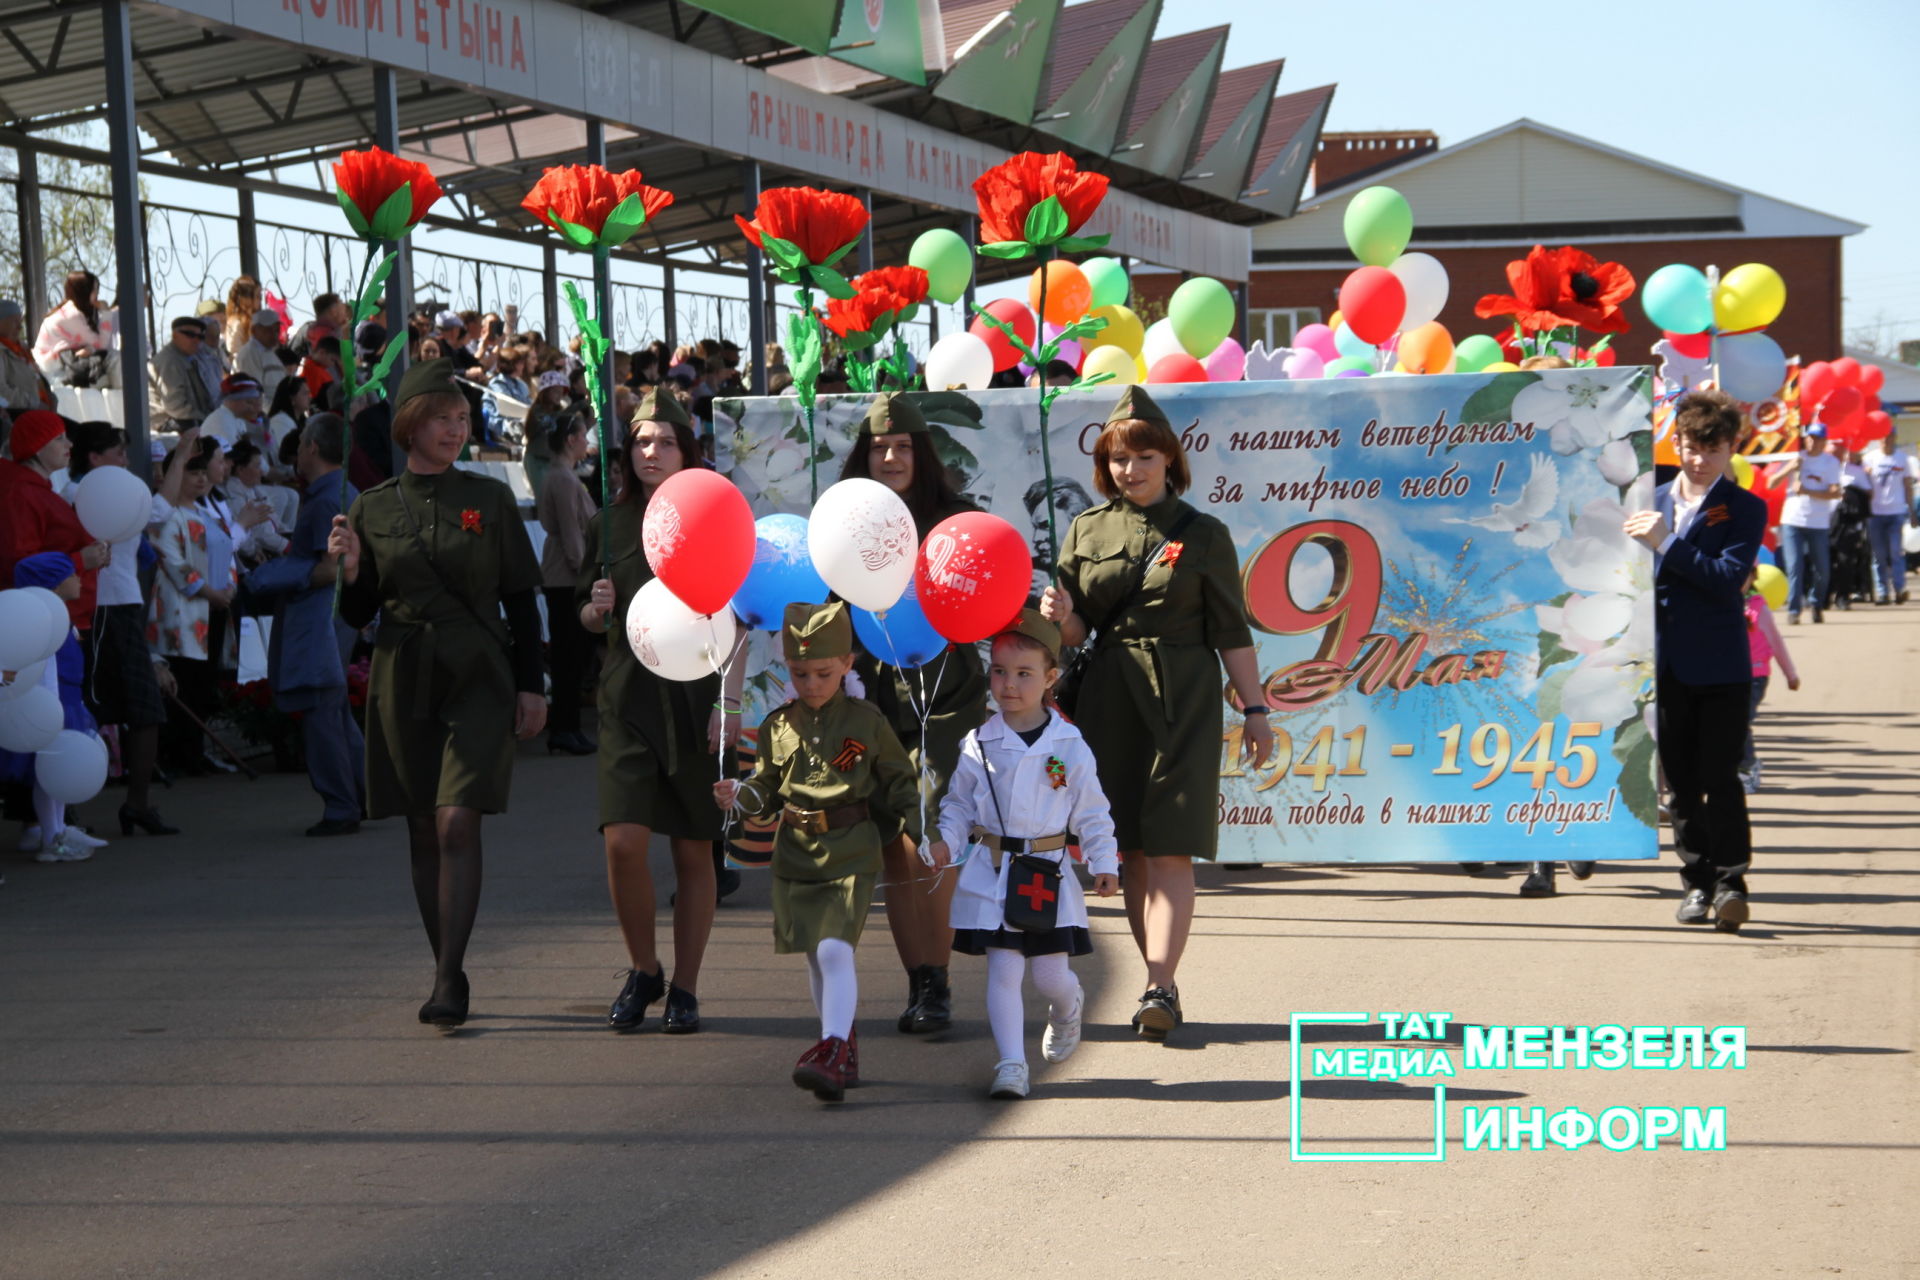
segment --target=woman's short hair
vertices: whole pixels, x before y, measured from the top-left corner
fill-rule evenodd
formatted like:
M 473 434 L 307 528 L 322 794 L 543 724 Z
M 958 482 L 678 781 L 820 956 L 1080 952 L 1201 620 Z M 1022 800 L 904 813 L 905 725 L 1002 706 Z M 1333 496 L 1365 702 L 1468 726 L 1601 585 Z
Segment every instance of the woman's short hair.
M 434 391 L 415 396 L 399 406 L 394 415 L 392 431 L 392 440 L 404 450 L 410 450 L 413 433 L 423 423 L 441 414 L 470 408 L 467 398 L 459 391 Z
M 1117 498 L 1121 493 L 1111 477 L 1110 466 L 1113 453 L 1121 447 L 1136 453 L 1150 451 L 1157 452 L 1165 456 L 1167 482 L 1173 495 L 1184 494 L 1191 484 L 1190 469 L 1178 437 L 1167 423 L 1138 419 L 1124 419 L 1106 424 L 1095 443 L 1093 453 L 1093 481 L 1098 492 L 1107 499 Z

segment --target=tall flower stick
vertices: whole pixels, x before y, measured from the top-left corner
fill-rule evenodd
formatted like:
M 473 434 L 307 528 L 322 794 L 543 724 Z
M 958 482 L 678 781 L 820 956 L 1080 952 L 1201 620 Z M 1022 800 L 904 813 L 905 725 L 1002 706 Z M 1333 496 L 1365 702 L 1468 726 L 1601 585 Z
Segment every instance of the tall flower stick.
M 406 160 L 377 147 L 364 151 L 346 151 L 334 166 L 337 200 L 352 230 L 368 245 L 360 271 L 342 363 L 343 400 L 349 414 L 354 400 L 364 390 L 377 398 L 385 395 L 385 380 L 405 344 L 405 333 L 393 334 L 364 385 L 360 382 L 354 336 L 361 325 L 378 315 L 383 289 L 398 259 L 394 248 L 380 248 L 376 263 L 376 246 L 396 245 L 416 227 L 443 193 L 425 164 Z M 345 579 L 343 554 L 336 563 L 332 607 L 337 617 Z M 341 466 L 340 510 L 346 512 L 350 468 Z

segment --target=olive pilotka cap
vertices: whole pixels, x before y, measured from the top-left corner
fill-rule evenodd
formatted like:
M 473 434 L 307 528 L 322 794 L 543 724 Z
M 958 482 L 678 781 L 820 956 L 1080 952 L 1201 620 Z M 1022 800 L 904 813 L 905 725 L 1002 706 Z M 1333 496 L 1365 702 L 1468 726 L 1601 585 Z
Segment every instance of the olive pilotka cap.
M 785 659 L 789 661 L 826 659 L 848 656 L 853 653 L 854 632 L 848 608 L 843 602 L 835 601 L 824 604 L 795 603 L 787 605 L 783 617 L 782 639 Z
M 904 393 L 885 392 L 876 395 L 870 404 L 858 431 L 857 436 L 879 436 L 898 433 L 919 434 L 930 434 L 930 429 L 921 411 Z
M 1171 429 L 1171 423 L 1166 414 L 1143 388 L 1137 385 L 1130 385 L 1116 404 L 1106 421 L 1108 425 L 1121 421 L 1136 420 L 1157 424 Z
M 630 418 L 630 423 L 652 421 L 693 429 L 693 422 L 685 407 L 670 387 L 656 386 L 649 389 L 642 397 L 637 408 Z
M 1042 616 L 1038 610 L 1030 607 L 1022 610 L 1020 614 L 999 631 L 996 635 L 1018 634 L 1039 643 L 1056 666 L 1061 648 L 1061 636 L 1059 628 Z
M 454 379 L 451 358 L 439 358 L 410 365 L 402 378 L 394 402 L 396 407 L 423 394 L 444 393 L 462 394 L 461 387 Z

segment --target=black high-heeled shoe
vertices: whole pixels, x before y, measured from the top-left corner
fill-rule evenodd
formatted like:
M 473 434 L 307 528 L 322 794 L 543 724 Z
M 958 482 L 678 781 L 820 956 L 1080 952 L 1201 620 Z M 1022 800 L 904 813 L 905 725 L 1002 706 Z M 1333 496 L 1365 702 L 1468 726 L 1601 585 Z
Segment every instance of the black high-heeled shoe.
M 150 806 L 140 810 L 124 804 L 117 811 L 123 837 L 130 837 L 137 827 L 147 834 L 158 836 L 180 834 L 180 829 L 169 825 L 161 818 L 157 807 Z
M 462 972 L 458 975 L 456 988 L 447 1000 L 430 999 L 419 1010 L 420 1021 L 445 1030 L 460 1027 L 467 1019 L 469 1010 L 470 986 L 466 975 Z
M 608 1026 L 617 1032 L 625 1033 L 637 1030 L 643 1023 L 647 1006 L 660 999 L 667 989 L 663 966 L 652 973 L 647 973 L 634 969 L 627 971 L 626 983 L 609 1009 Z
M 698 999 L 691 993 L 669 984 L 667 989 L 663 1014 L 663 1031 L 668 1034 L 688 1034 L 697 1032 L 700 1028 L 700 1017 Z

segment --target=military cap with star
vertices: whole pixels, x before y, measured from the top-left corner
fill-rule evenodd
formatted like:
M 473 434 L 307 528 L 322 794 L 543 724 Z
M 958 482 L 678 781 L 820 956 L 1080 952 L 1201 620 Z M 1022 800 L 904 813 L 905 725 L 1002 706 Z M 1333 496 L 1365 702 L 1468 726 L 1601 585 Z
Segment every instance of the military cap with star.
M 438 393 L 461 394 L 461 386 L 454 380 L 452 360 L 448 358 L 438 358 L 410 365 L 401 380 L 395 400 L 396 406 L 422 395 Z
M 901 433 L 928 434 L 930 429 L 918 406 L 904 394 L 896 392 L 886 392 L 876 395 L 870 404 L 857 434 L 863 437 Z
M 629 422 L 656 421 L 692 429 L 692 420 L 685 407 L 669 386 L 654 386 L 644 394 Z
M 1171 428 L 1170 420 L 1143 387 L 1130 384 L 1106 420 L 1108 424 L 1131 420 L 1139 420 Z
M 813 660 L 850 656 L 853 651 L 854 632 L 847 606 L 843 602 L 836 601 L 825 604 L 792 603 L 784 610 L 782 634 L 784 656 L 788 661 Z

